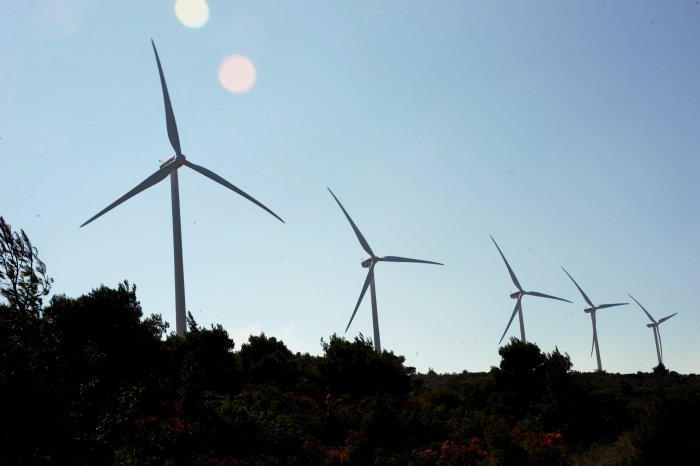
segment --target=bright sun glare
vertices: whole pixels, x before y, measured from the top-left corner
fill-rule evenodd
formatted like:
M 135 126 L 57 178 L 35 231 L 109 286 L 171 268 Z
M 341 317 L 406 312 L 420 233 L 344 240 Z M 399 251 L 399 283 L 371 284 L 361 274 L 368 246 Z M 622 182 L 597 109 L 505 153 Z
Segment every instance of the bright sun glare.
M 221 62 L 218 72 L 219 80 L 224 87 L 231 92 L 238 93 L 244 93 L 249 91 L 255 83 L 256 79 L 256 71 L 254 66 L 250 60 L 246 57 L 241 55 L 230 55 Z
M 203 26 L 208 21 L 209 15 L 209 8 L 205 0 L 177 0 L 175 4 L 175 10 L 177 18 L 186 26 L 190 28 L 198 28 Z

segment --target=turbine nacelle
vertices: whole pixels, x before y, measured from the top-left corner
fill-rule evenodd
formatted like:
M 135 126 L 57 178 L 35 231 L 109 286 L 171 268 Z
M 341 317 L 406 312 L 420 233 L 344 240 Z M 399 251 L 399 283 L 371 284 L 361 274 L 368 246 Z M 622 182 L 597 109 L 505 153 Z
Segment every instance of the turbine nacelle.
M 160 168 L 162 168 L 169 165 L 175 164 L 175 168 L 178 168 L 186 164 L 186 157 L 182 154 L 178 154 L 180 155 L 174 155 L 170 157 L 166 160 L 160 165 Z
M 513 299 L 518 299 L 524 295 L 526 293 L 521 290 L 518 290 L 511 293 L 510 294 L 510 298 Z
M 583 309 L 585 313 L 590 313 L 595 311 L 598 309 L 595 307 L 588 307 Z
M 363 268 L 368 268 L 374 263 L 378 260 L 374 257 L 370 257 L 362 261 L 361 264 Z

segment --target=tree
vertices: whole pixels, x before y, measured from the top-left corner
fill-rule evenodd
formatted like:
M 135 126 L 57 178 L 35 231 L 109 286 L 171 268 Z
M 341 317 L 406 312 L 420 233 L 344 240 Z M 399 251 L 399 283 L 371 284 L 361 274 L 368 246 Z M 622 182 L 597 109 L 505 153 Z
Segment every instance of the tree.
M 30 434 L 36 447 L 46 435 L 41 433 L 54 427 L 46 419 L 51 406 L 47 401 L 47 372 L 43 352 L 43 340 L 40 333 L 42 297 L 48 293 L 53 280 L 46 275 L 46 267 L 38 257 L 38 252 L 24 231 L 15 232 L 0 215 L 0 295 L 7 299 L 8 304 L 0 303 L 0 420 L 0 437 L 10 446 L 0 459 L 0 463 L 15 464 L 31 461 L 26 453 L 32 450 L 20 447 L 27 445 L 22 434 Z M 38 419 L 42 415 L 46 417 L 39 427 L 30 420 Z
M 136 286 L 125 281 L 113 289 L 103 285 L 76 299 L 60 295 L 54 296 L 44 311 L 43 328 L 43 337 L 55 360 L 61 364 L 60 375 L 65 378 L 64 386 L 69 380 L 79 385 L 89 385 L 94 389 L 108 386 L 110 391 L 114 386 L 146 378 L 161 365 L 160 342 L 165 327 L 160 316 L 153 316 L 144 320 L 142 309 L 136 295 Z
M 271 383 L 286 387 L 292 386 L 296 378 L 294 355 L 282 341 L 278 341 L 275 337 L 266 337 L 264 333 L 258 336 L 250 335 L 247 343 L 242 344 L 239 354 L 244 375 L 249 383 Z
M 188 332 L 183 336 L 171 334 L 165 342 L 165 349 L 169 356 L 169 371 L 173 380 L 173 388 L 180 392 L 182 397 L 196 399 L 205 391 L 228 392 L 233 391 L 238 384 L 238 366 L 236 357 L 233 351 L 235 345 L 228 333 L 220 324 L 212 325 L 210 329 L 203 328 L 198 325 L 190 313 L 187 315 Z
M 657 376 L 664 376 L 669 374 L 669 370 L 667 369 L 663 363 L 659 363 L 658 365 L 653 368 L 653 374 Z
M 339 392 L 352 394 L 358 397 L 363 397 L 376 394 L 386 394 L 399 398 L 404 398 L 411 388 L 412 377 L 415 373 L 415 368 L 404 366 L 405 358 L 386 351 L 379 353 L 375 352 L 371 339 L 365 339 L 361 333 L 352 343 L 334 334 L 330 338 L 329 342 L 321 341 L 325 356 L 319 362 L 319 371 L 330 387 Z
M 125 281 L 114 288 L 101 286 L 78 298 L 70 298 L 64 295 L 55 295 L 43 311 L 41 322 L 41 330 L 45 364 L 47 368 L 46 407 L 54 414 L 43 416 L 53 422 L 45 433 L 42 449 L 54 455 L 64 463 L 77 464 L 82 461 L 89 464 L 114 463 L 112 458 L 114 438 L 131 429 L 140 412 L 153 409 L 149 398 L 159 396 L 159 383 L 162 378 L 165 359 L 161 338 L 166 326 L 159 315 L 143 319 L 143 312 L 136 295 L 136 287 Z
M 10 307 L 18 311 L 24 316 L 28 314 L 34 317 L 38 317 L 42 303 L 42 297 L 49 293 L 53 279 L 46 275 L 46 265 L 39 259 L 37 248 L 33 246 L 24 230 L 13 232 L 11 226 L 5 222 L 4 218 L 0 215 L 0 293 L 10 302 Z
M 546 356 L 542 353 L 537 345 L 529 342 L 524 342 L 512 337 L 509 343 L 499 348 L 499 353 L 502 358 L 499 368 L 492 367 L 491 373 L 494 378 L 496 389 L 493 395 L 496 408 L 504 414 L 522 418 L 531 408 L 533 403 L 540 398 L 542 391 L 542 383 L 539 376 L 542 367 L 546 360 Z

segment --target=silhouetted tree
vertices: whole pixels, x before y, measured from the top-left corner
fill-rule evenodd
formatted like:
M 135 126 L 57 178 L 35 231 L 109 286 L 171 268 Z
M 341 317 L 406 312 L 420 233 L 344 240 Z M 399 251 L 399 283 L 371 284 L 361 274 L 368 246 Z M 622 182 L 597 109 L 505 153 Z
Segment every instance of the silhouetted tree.
M 32 244 L 23 229 L 19 233 L 13 230 L 0 215 L 0 295 L 7 299 L 9 305 L 0 305 L 0 353 L 2 357 L 2 364 L 0 368 L 0 381 L 8 383 L 3 386 L 9 390 L 16 384 L 19 391 L 22 383 L 30 383 L 36 374 L 35 369 L 41 364 L 38 358 L 41 345 L 39 330 L 39 320 L 41 312 L 42 297 L 48 294 L 53 280 L 47 276 L 45 264 L 39 259 L 37 249 Z
M 43 445 L 56 425 L 50 422 L 35 426 L 36 420 L 56 409 L 48 400 L 47 383 L 48 375 L 43 357 L 43 343 L 40 333 L 40 322 L 42 299 L 49 291 L 53 280 L 46 275 L 46 267 L 39 258 L 37 251 L 24 231 L 15 232 L 0 215 L 0 295 L 7 299 L 8 305 L 0 303 L 0 437 L 9 447 L 6 455 L 0 456 L 0 464 L 4 456 L 12 464 L 32 463 L 42 456 L 38 445 Z M 28 441 L 34 435 L 35 449 L 30 449 Z
M 669 374 L 669 370 L 667 369 L 663 363 L 659 363 L 658 365 L 653 368 L 653 374 L 657 376 L 664 376 Z
M 553 352 L 545 355 L 545 360 L 538 372 L 542 385 L 543 392 L 538 411 L 540 426 L 543 430 L 568 433 L 570 428 L 572 414 L 580 396 L 573 384 L 571 374 L 572 363 L 568 354 L 562 354 L 556 347 Z
M 235 344 L 226 331 L 221 325 L 212 325 L 210 329 L 198 327 L 190 313 L 187 320 L 188 324 L 188 331 L 184 336 L 170 335 L 165 343 L 165 349 L 169 357 L 168 378 L 167 384 L 172 395 L 178 394 L 180 401 L 195 405 L 200 402 L 204 392 L 208 391 L 226 393 L 235 391 L 240 384 L 239 366 L 236 355 L 233 351 Z
M 143 313 L 136 296 L 136 287 L 125 281 L 114 289 L 102 286 L 85 295 L 75 299 L 60 295 L 54 296 L 44 312 L 44 333 L 56 358 L 61 362 L 60 373 L 67 383 L 94 385 L 89 378 L 94 379 L 95 389 L 103 387 L 111 390 L 114 385 L 129 383 L 134 380 L 140 380 L 151 373 L 157 361 L 161 338 L 166 327 L 159 315 L 142 321 Z
M 114 289 L 102 286 L 76 299 L 60 295 L 54 296 L 44 311 L 42 332 L 46 347 L 47 365 L 51 370 L 53 402 L 62 406 L 65 411 L 60 432 L 62 460 L 75 464 L 78 459 L 89 462 L 100 462 L 110 457 L 112 450 L 109 439 L 120 429 L 134 422 L 144 394 L 155 389 L 159 380 L 164 359 L 161 349 L 161 338 L 166 327 L 159 315 L 145 320 L 136 295 L 136 287 L 125 281 Z
M 112 463 L 115 439 L 132 428 L 144 398 L 160 378 L 162 336 L 165 326 L 159 316 L 142 320 L 142 312 L 133 288 L 126 281 L 113 290 L 104 286 L 76 299 L 56 295 L 36 319 L 37 338 L 32 345 L 29 359 L 11 357 L 27 346 L 16 344 L 4 353 L 0 371 L 2 380 L 0 399 L 0 435 L 5 442 L 0 463 L 17 464 L 95 464 Z
M 324 356 L 319 362 L 320 373 L 332 389 L 360 397 L 382 393 L 391 395 L 398 398 L 404 397 L 409 391 L 411 386 L 411 377 L 415 372 L 415 367 L 404 367 L 405 358 L 384 350 L 381 354 L 374 351 L 371 339 L 366 339 L 360 334 L 352 343 L 334 334 L 327 343 L 322 340 Z
M 12 230 L 9 224 L 0 215 L 0 294 L 8 300 L 11 308 L 15 309 L 22 315 L 29 313 L 34 317 L 38 317 L 41 307 L 43 297 L 49 293 L 53 279 L 47 276 L 45 264 L 39 259 L 37 248 L 33 246 L 23 229 L 18 233 Z
M 242 371 L 247 382 L 256 384 L 263 383 L 274 383 L 282 388 L 292 386 L 297 379 L 296 362 L 293 353 L 287 348 L 285 344 L 274 337 L 267 338 L 264 333 L 258 336 L 250 335 L 247 343 L 243 344 L 239 352 Z
M 535 344 L 512 338 L 509 343 L 499 348 L 501 359 L 500 368 L 492 368 L 491 373 L 494 378 L 496 391 L 494 394 L 495 408 L 504 414 L 518 418 L 524 417 L 541 395 L 543 386 L 540 376 L 541 369 L 547 358 Z

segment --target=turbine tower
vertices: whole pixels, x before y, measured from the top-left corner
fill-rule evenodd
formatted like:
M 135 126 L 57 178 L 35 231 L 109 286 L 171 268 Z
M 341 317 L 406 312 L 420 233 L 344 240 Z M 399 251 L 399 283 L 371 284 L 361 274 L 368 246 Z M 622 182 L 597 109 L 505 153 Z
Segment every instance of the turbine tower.
M 186 314 L 184 280 L 178 180 L 177 170 L 184 165 L 196 171 L 242 196 L 260 207 L 284 223 L 282 219 L 267 207 L 217 174 L 201 166 L 195 164 L 187 160 L 181 150 L 178 132 L 172 107 L 159 57 L 153 40 L 151 40 L 159 73 L 163 96 L 168 137 L 175 154 L 161 164 L 159 169 L 131 190 L 92 217 L 80 226 L 83 227 L 132 197 L 158 183 L 170 175 L 173 229 L 175 291 L 176 313 L 176 333 L 180 336 L 184 335 L 186 328 Z
M 662 347 L 660 333 L 658 328 L 660 324 L 664 322 L 677 314 L 675 313 L 660 319 L 657 322 L 651 315 L 632 295 L 628 294 L 641 308 L 652 322 L 646 326 L 653 329 L 658 362 L 659 366 L 663 363 L 662 358 Z
M 591 355 L 592 356 L 594 347 L 595 348 L 598 371 L 602 371 L 602 367 L 596 328 L 596 319 L 595 312 L 599 309 L 629 304 L 627 303 L 621 303 L 594 305 L 590 299 L 567 271 L 562 266 L 562 269 L 569 277 L 578 289 L 589 307 L 584 309 L 585 313 L 590 313 L 592 322 L 593 332 Z
M 394 256 L 389 256 L 379 257 L 375 255 L 368 243 L 338 199 L 331 190 L 327 188 L 342 210 L 356 235 L 362 247 L 371 257 L 362 261 L 361 266 L 369 269 L 358 300 L 348 324 L 345 330 L 346 333 L 352 322 L 369 285 L 370 288 L 372 309 L 374 340 L 375 351 L 381 354 L 381 349 L 378 320 L 376 297 L 375 287 L 374 272 L 375 265 L 379 262 L 406 262 L 442 265 L 442 263 Z
M 508 330 L 517 312 L 519 319 L 521 340 L 524 344 L 526 342 L 523 313 L 522 312 L 522 303 L 521 303 L 523 296 L 528 295 L 541 297 L 563 301 L 571 303 L 571 301 L 538 292 L 530 291 L 524 291 L 505 257 L 500 248 L 492 236 L 490 236 L 493 242 L 497 248 L 509 272 L 511 278 L 518 291 L 511 292 L 510 297 L 517 300 L 513 312 L 499 343 L 500 344 Z

